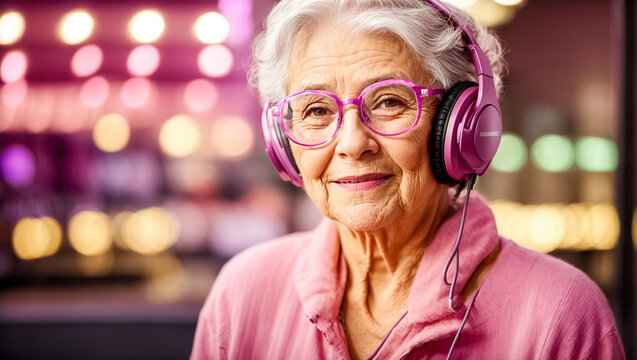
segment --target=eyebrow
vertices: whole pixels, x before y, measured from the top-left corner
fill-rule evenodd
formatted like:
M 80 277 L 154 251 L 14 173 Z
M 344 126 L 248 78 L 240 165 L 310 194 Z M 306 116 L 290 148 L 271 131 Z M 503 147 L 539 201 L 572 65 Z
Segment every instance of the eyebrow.
M 358 92 L 362 92 L 363 89 L 372 84 L 382 81 L 392 79 L 401 79 L 406 77 L 404 75 L 400 75 L 396 73 L 391 73 L 371 79 L 364 82 L 358 91 Z M 321 90 L 325 91 L 334 92 L 332 86 L 324 83 L 311 83 L 305 84 L 301 83 L 301 89 L 295 92 L 299 92 L 313 90 Z

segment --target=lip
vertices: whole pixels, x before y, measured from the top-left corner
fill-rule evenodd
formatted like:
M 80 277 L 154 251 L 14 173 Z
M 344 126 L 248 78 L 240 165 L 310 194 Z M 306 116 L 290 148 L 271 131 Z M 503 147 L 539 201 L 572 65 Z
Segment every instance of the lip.
M 356 176 L 348 176 L 340 178 L 333 182 L 343 188 L 350 190 L 364 190 L 371 189 L 380 185 L 388 180 L 393 175 L 389 174 L 379 173 L 372 173 Z

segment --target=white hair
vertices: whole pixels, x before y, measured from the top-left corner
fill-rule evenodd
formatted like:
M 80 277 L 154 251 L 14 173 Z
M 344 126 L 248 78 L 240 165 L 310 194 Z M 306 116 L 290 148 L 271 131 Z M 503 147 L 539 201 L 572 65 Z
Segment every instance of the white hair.
M 282 0 L 273 7 L 265 22 L 264 30 L 255 38 L 253 45 L 253 59 L 248 75 L 251 85 L 257 88 L 263 100 L 274 102 L 284 97 L 288 78 L 288 59 L 293 46 L 300 36 L 309 32 L 324 24 L 337 24 L 350 33 L 361 32 L 384 34 L 393 34 L 402 39 L 422 63 L 424 69 L 432 76 L 434 83 L 428 86 L 448 88 L 458 81 L 477 81 L 475 70 L 463 39 L 461 30 L 457 29 L 448 18 L 423 0 Z M 451 12 L 469 26 L 478 44 L 489 58 L 493 71 L 496 90 L 499 96 L 502 91 L 502 80 L 505 70 L 502 47 L 496 36 L 470 16 L 453 6 L 447 6 Z

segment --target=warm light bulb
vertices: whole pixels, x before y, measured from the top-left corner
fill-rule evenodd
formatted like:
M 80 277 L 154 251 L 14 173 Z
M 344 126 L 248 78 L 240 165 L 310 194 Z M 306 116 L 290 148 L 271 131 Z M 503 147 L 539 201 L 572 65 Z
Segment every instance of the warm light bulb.
M 140 43 L 148 43 L 155 42 L 163 33 L 165 26 L 165 22 L 161 14 L 155 10 L 146 10 L 138 12 L 136 15 L 134 15 L 129 24 L 129 33 L 134 40 Z
M 229 31 L 229 24 L 226 18 L 222 15 L 216 12 L 209 12 L 200 16 L 195 23 L 194 30 L 196 37 L 202 42 L 206 44 L 211 44 L 223 42 L 227 38 Z
M 89 13 L 83 10 L 73 10 L 62 18 L 59 30 L 59 35 L 63 42 L 67 44 L 77 44 L 82 42 L 89 38 L 94 28 L 94 19 Z
M 24 32 L 25 28 L 25 21 L 23 16 L 18 12 L 14 11 L 10 11 L 0 16 L 0 45 L 10 45 L 18 41 L 22 36 Z

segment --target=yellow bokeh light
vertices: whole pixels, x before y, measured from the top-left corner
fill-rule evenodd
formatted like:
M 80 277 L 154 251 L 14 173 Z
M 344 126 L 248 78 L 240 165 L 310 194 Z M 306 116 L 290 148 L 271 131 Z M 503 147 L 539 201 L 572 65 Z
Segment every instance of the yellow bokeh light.
M 521 5 L 524 1 L 525 0 L 493 0 L 497 3 L 501 5 L 508 6 L 517 6 Z
M 156 254 L 171 247 L 178 238 L 179 230 L 179 225 L 176 219 L 172 214 L 161 208 L 157 207 L 150 208 L 141 210 L 135 213 L 126 220 L 123 229 L 123 238 L 125 243 L 128 248 L 141 254 L 148 255 Z
M 77 44 L 82 42 L 89 38 L 93 31 L 94 27 L 94 19 L 86 10 L 73 10 L 65 15 L 60 22 L 59 31 L 59 35 L 62 41 L 67 44 Z
M 89 256 L 101 255 L 107 252 L 111 247 L 110 220 L 107 214 L 95 211 L 83 211 L 72 217 L 68 225 L 68 234 L 69 240 L 74 249 L 81 254 Z
M 165 28 L 165 22 L 162 15 L 157 10 L 143 10 L 134 15 L 129 24 L 129 34 L 134 40 L 140 43 L 151 43 L 156 41 L 162 34 Z
M 555 250 L 562 240 L 565 234 L 565 226 L 564 221 L 558 210 L 553 205 L 540 205 L 535 208 L 528 220 L 527 228 L 529 232 L 530 247 L 538 251 L 545 252 L 549 252 Z
M 466 10 L 480 22 L 486 26 L 491 27 L 504 24 L 512 20 L 515 15 L 516 8 L 512 6 L 506 6 L 490 0 L 480 0 L 469 6 Z
M 128 250 L 128 247 L 125 242 L 124 237 L 124 227 L 126 223 L 130 218 L 133 214 L 133 212 L 127 211 L 121 211 L 114 216 L 111 222 L 111 233 L 114 244 L 121 249 Z
M 583 224 L 584 217 L 588 208 L 586 204 L 580 203 L 574 203 L 565 206 L 562 208 L 561 213 L 565 226 L 565 234 L 559 246 L 560 248 L 573 249 L 578 249 L 585 244 L 585 230 Z
M 593 248 L 601 250 L 608 250 L 615 247 L 619 238 L 620 226 L 619 217 L 615 208 L 612 204 L 607 203 L 593 205 L 589 208 L 585 218 L 586 233 L 585 233 L 588 238 L 588 242 Z
M 111 113 L 100 118 L 95 125 L 93 131 L 93 138 L 94 142 L 99 149 L 105 152 L 116 152 L 121 150 L 128 144 L 130 137 L 130 126 L 127 120 L 119 114 Z
M 252 148 L 254 143 L 254 131 L 247 121 L 240 117 L 234 116 L 219 119 L 212 124 L 211 135 L 211 144 L 215 155 L 222 159 L 229 160 L 238 160 L 246 156 Z
M 169 156 L 178 157 L 182 157 L 190 155 L 196 151 L 200 144 L 201 138 L 201 131 L 199 126 L 195 120 L 191 117 L 186 115 L 176 115 L 165 122 L 161 127 L 159 135 L 159 141 L 161 149 Z
M 229 31 L 229 24 L 226 18 L 222 14 L 215 12 L 209 12 L 200 16 L 197 20 L 194 26 L 194 31 L 197 38 L 203 43 L 208 44 L 221 43 L 227 38 Z
M 22 36 L 24 32 L 25 28 L 25 22 L 24 18 L 21 13 L 14 11 L 9 11 L 0 16 L 0 45 L 9 45 L 14 43 L 18 41 Z
M 13 231 L 12 240 L 14 251 L 18 257 L 24 260 L 28 260 L 40 258 L 55 254 L 60 248 L 62 240 L 62 230 L 60 224 L 54 219 L 47 216 L 42 218 L 22 218 L 16 225 Z

